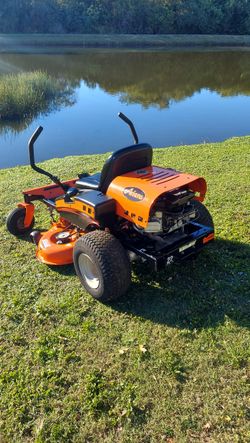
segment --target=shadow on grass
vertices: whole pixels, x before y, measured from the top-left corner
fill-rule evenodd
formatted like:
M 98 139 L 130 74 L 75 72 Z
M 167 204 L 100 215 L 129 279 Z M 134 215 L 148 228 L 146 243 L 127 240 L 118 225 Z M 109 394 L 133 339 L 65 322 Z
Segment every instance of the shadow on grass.
M 179 328 L 195 329 L 206 328 L 225 322 L 227 317 L 246 328 L 250 326 L 249 304 L 250 300 L 250 282 L 249 278 L 250 260 L 250 246 L 235 242 L 216 240 L 194 260 L 190 260 L 177 265 L 170 266 L 157 274 L 152 273 L 142 265 L 136 264 L 133 269 L 135 278 L 127 297 L 118 302 L 112 304 L 113 309 L 121 312 L 125 312 L 139 317 L 143 320 L 149 320 L 153 322 Z
M 133 265 L 133 278 L 131 287 L 127 295 L 120 300 L 115 301 L 111 305 L 114 310 L 131 314 L 138 317 L 143 321 L 149 320 L 155 323 L 165 324 L 172 327 L 192 329 L 208 328 L 225 322 L 227 317 L 244 327 L 250 328 L 250 245 L 217 239 L 214 243 L 205 248 L 195 260 L 188 260 L 177 265 L 173 265 L 158 273 L 152 272 L 147 266 L 137 263 Z M 66 265 L 64 266 L 50 266 L 51 271 L 68 276 L 75 275 L 74 265 Z M 28 241 L 28 237 L 23 239 Z

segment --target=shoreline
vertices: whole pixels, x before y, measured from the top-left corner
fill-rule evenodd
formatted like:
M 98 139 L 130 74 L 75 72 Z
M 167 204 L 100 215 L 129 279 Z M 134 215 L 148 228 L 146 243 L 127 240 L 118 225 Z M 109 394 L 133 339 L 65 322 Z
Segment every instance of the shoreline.
M 176 149 L 197 148 L 203 148 L 205 149 L 211 147 L 211 148 L 218 145 L 223 146 L 226 144 L 233 142 L 234 143 L 238 143 L 246 141 L 250 141 L 250 135 L 244 135 L 242 136 L 236 136 L 232 137 L 219 141 L 215 141 L 202 143 L 202 142 L 197 143 L 173 145 L 167 146 L 153 147 L 153 151 L 160 153 L 164 151 L 173 151 L 173 153 Z M 114 151 L 104 151 L 106 152 L 94 153 L 85 153 L 81 155 L 67 155 L 63 157 L 55 157 L 46 159 L 42 161 L 37 162 L 38 165 L 46 165 L 55 164 L 58 160 L 58 162 L 65 161 L 69 161 L 72 159 L 78 161 L 85 158 L 92 163 L 92 161 L 103 161 Z M 19 170 L 28 169 L 32 172 L 29 162 L 24 164 L 20 164 L 13 166 L 0 167 L 0 177 L 1 179 L 1 174 L 15 170 Z
M 243 50 L 250 47 L 250 35 L 191 35 L 175 34 L 164 35 L 116 34 L 103 35 L 101 34 L 0 34 L 0 53 L 17 53 L 36 52 L 66 50 L 70 49 L 77 51 L 87 49 L 116 49 L 151 49 L 197 49 L 207 48 Z

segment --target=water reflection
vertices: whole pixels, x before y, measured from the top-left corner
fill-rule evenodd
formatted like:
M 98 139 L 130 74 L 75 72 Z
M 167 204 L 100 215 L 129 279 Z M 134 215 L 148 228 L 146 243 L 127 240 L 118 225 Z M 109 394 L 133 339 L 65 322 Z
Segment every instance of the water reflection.
M 14 84 L 19 83 L 17 97 L 14 99 L 18 105 L 17 100 L 24 101 L 25 103 L 25 94 L 32 95 L 27 97 L 27 102 L 24 106 L 16 106 L 12 105 L 13 96 L 7 92 L 9 99 L 2 108 L 0 103 L 0 134 L 6 134 L 9 132 L 16 134 L 28 128 L 32 123 L 36 119 L 40 116 L 44 116 L 68 106 L 73 106 L 75 103 L 75 84 L 72 88 L 71 82 L 63 79 L 59 81 L 53 82 L 53 78 L 49 78 L 49 82 L 50 89 L 47 90 L 41 89 L 44 85 L 41 81 L 36 83 L 35 89 L 32 83 L 33 79 L 29 79 L 29 84 L 24 84 L 22 89 L 20 86 L 20 80 L 18 76 L 14 78 Z M 4 96 L 6 93 L 5 84 L 1 85 L 1 91 L 4 102 Z M 12 87 L 8 85 L 8 81 L 6 81 L 7 91 Z M 30 89 L 33 86 L 33 93 L 30 94 Z M 36 79 L 34 79 L 34 84 L 35 84 Z
M 155 105 L 161 108 L 166 108 L 174 101 L 180 101 L 192 96 L 195 92 L 205 89 L 218 92 L 221 96 L 250 95 L 250 52 L 244 52 L 125 52 L 110 52 L 106 51 L 96 52 L 85 51 L 81 54 L 63 55 L 1 55 L 0 60 L 0 72 L 23 70 L 45 69 L 49 74 L 63 76 L 70 81 L 72 87 L 78 87 L 80 80 L 84 80 L 88 88 L 100 87 L 105 91 L 111 94 L 120 94 L 122 102 L 129 103 L 137 103 L 146 107 Z
M 126 112 L 134 121 L 142 141 L 147 141 L 156 146 L 164 146 L 222 140 L 232 136 L 250 134 L 249 116 L 250 104 L 250 52 L 246 51 L 199 52 L 179 51 L 172 52 L 146 51 L 136 51 L 86 50 L 79 54 L 1 54 L 0 59 L 0 73 L 39 70 L 44 70 L 56 77 L 63 77 L 76 92 L 76 103 L 70 107 L 62 107 L 60 111 L 48 113 L 32 121 L 30 119 L 11 125 L 16 135 L 0 137 L 1 167 L 27 163 L 26 143 L 32 131 L 40 124 L 46 128 L 41 141 L 42 149 L 37 151 L 38 160 L 59 156 L 110 151 L 131 143 L 129 132 L 115 117 L 118 111 Z M 6 126 L 1 126 L 0 131 L 6 130 Z

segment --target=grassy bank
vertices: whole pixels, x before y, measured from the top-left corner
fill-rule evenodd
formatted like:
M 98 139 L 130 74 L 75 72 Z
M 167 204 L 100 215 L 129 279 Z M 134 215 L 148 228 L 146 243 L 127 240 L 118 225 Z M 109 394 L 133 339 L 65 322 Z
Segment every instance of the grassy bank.
M 132 286 L 126 298 L 110 306 L 100 305 L 84 292 L 71 266 L 55 269 L 38 263 L 35 259 L 34 246 L 24 239 L 16 239 L 5 231 L 5 216 L 21 198 L 21 189 L 46 183 L 46 179 L 36 174 L 28 167 L 0 170 L 1 241 L 0 245 L 1 343 L 0 383 L 1 387 L 0 409 L 1 441 L 6 442 L 77 442 L 130 443 L 235 442 L 247 443 L 250 437 L 248 425 L 249 411 L 247 403 L 248 396 L 249 328 L 249 268 L 249 197 L 246 187 L 249 177 L 247 162 L 250 137 L 229 140 L 223 143 L 155 150 L 154 163 L 173 167 L 206 176 L 208 184 L 207 206 L 214 217 L 217 240 L 206 249 L 197 260 L 170 267 L 158 275 L 148 272 L 144 266 L 134 265 Z M 74 176 L 88 165 L 89 172 L 99 171 L 107 155 L 55 159 L 47 162 L 44 167 L 64 178 Z M 36 215 L 36 227 L 50 227 L 46 209 L 40 205 Z
M 46 112 L 53 107 L 57 106 L 62 103 L 72 94 L 72 90 L 68 86 L 65 81 L 56 79 L 44 72 L 40 71 L 35 71 L 33 72 L 29 72 L 14 74 L 0 76 L 0 120 L 4 121 L 19 120 L 31 116 L 35 116 L 39 113 Z
M 153 35 L 141 35 L 137 34 L 133 35 L 109 34 L 107 35 L 97 34 L 14 34 L 14 35 L 0 34 L 0 52 L 30 52 L 35 51 L 43 52 L 67 49 L 71 48 L 76 50 L 80 48 L 135 48 L 151 48 L 200 47 L 250 47 L 250 36 L 248 35 Z

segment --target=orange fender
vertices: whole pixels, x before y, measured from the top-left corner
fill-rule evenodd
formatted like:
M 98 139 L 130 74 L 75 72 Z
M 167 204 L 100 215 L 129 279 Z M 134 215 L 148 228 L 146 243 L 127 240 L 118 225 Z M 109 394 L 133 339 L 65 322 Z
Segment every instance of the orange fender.
M 23 202 L 16 205 L 20 208 L 24 208 L 25 210 L 25 216 L 24 223 L 24 227 L 27 228 L 31 225 L 33 217 L 34 217 L 34 211 L 35 209 L 33 204 L 31 203 L 23 203 Z
M 144 228 L 147 226 L 151 208 L 157 198 L 161 195 L 169 191 L 186 186 L 194 192 L 198 194 L 196 197 L 198 200 L 203 201 L 205 196 L 207 187 L 204 178 L 195 176 L 177 171 L 173 169 L 167 169 L 154 166 L 145 168 L 118 176 L 111 182 L 106 194 L 116 200 L 116 214 Z

